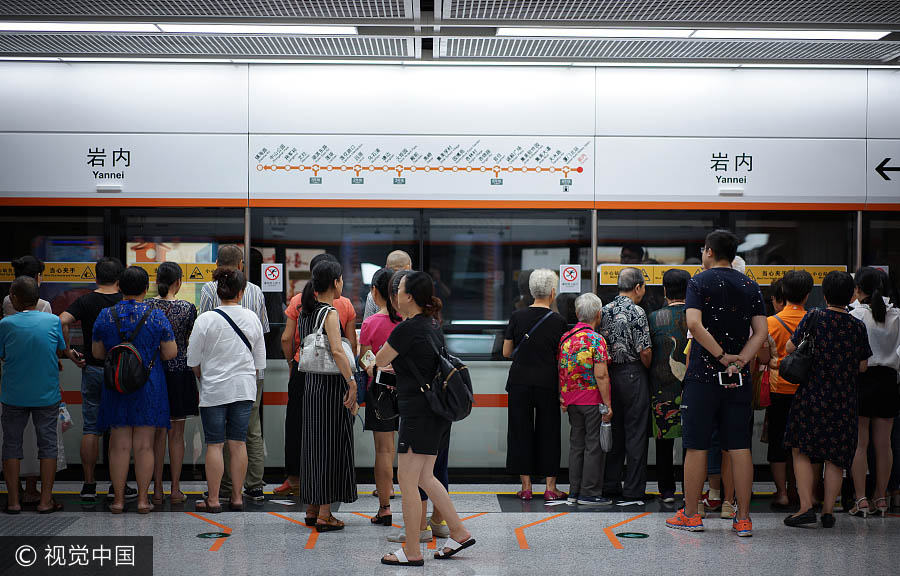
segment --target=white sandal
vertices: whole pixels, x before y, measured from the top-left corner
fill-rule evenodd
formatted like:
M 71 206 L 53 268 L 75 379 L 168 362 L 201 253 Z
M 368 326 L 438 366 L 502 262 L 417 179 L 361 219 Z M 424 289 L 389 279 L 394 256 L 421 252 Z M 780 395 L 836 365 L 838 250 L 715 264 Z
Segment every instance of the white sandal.
M 398 560 L 389 560 L 382 556 L 381 562 L 382 564 L 394 566 L 424 566 L 424 558 L 417 560 L 409 560 L 405 554 L 405 550 L 401 547 L 400 549 L 392 553 Z
M 436 551 L 434 555 L 434 559 L 447 559 L 464 549 L 470 547 L 476 543 L 475 539 L 470 536 L 467 540 L 462 543 L 457 542 L 451 538 L 448 538 L 440 550 Z M 450 552 L 444 553 L 444 548 L 449 548 Z

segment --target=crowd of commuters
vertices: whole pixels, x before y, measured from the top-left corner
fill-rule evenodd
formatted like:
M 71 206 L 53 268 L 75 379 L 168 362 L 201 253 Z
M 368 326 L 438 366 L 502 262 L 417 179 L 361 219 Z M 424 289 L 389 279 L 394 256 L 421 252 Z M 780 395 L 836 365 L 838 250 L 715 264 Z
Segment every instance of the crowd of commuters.
M 660 499 L 668 505 L 676 499 L 675 439 L 682 438 L 684 506 L 665 524 L 674 529 L 702 531 L 705 510 L 720 508 L 739 536 L 751 536 L 753 409 L 765 409 L 765 439 L 776 488 L 772 508 L 792 512 L 783 522 L 789 526 L 817 523 L 834 527 L 834 507 L 847 470 L 855 495 L 851 515 L 886 514 L 897 491 L 895 419 L 900 411 L 900 312 L 889 299 L 886 274 L 873 268 L 827 274 L 821 285 L 827 307 L 806 311 L 814 279 L 802 269 L 789 272 L 770 289 L 775 315 L 768 317 L 761 288 L 743 272 L 736 235 L 720 229 L 707 235 L 698 275 L 674 268 L 663 275 L 664 302 L 648 314 L 641 304 L 649 292 L 641 269 L 627 267 L 618 272 L 617 295 L 605 305 L 594 293 L 557 299 L 558 276 L 543 268 L 519 276 L 520 298 L 503 335 L 502 355 L 512 360 L 508 376 L 507 470 L 522 481 L 517 498 L 534 499 L 534 482 L 544 480 L 543 500 L 590 506 L 651 499 L 646 492 L 649 438 L 655 442 Z M 147 299 L 150 278 L 142 267 L 124 268 L 116 258 L 103 258 L 96 263 L 97 288 L 79 297 L 57 318 L 38 294 L 44 264 L 30 256 L 18 259 L 0 327 L 3 470 L 9 492 L 5 511 L 13 515 L 32 502 L 42 514 L 62 509 L 51 497 L 55 472 L 65 464 L 61 440 L 60 359 L 67 358 L 82 371 L 82 501 L 97 498 L 96 466 L 101 436 L 109 434 L 110 512 L 121 515 L 132 498 L 141 514 L 164 502 L 163 471 L 168 448 L 172 505 L 187 501 L 180 486 L 186 418 L 200 416 L 207 448 L 205 462 L 208 490 L 196 504 L 197 511 L 243 510 L 245 498 L 263 500 L 264 451 L 260 417 L 269 326 L 262 291 L 245 277 L 243 251 L 235 245 L 219 246 L 213 280 L 202 287 L 198 307 L 177 298 L 183 282 L 179 264 L 160 263 L 155 280 L 158 297 Z M 371 520 L 374 525 L 392 526 L 394 454 L 398 454 L 397 474 L 404 527 L 387 538 L 406 545 L 380 559 L 387 565 L 423 565 L 419 542 L 447 538 L 434 557 L 447 558 L 475 543 L 447 495 L 451 422 L 434 415 L 421 389 L 438 367 L 445 344 L 441 328 L 442 284 L 424 272 L 414 271 L 408 254 L 395 250 L 372 277 L 358 342 L 354 304 L 343 296 L 343 268 L 336 258 L 324 253 L 311 259 L 309 283 L 287 306 L 281 347 L 290 369 L 285 427 L 285 481 L 274 492 L 306 503 L 306 524 L 321 533 L 344 529 L 331 505 L 357 500 L 353 422 L 365 397 L 365 429 L 373 431 L 377 509 Z M 569 495 L 559 489 L 562 413 L 570 420 Z M 116 388 L 127 355 L 135 356 L 145 380 L 127 394 Z M 802 381 L 792 382 L 782 370 L 786 357 L 808 359 Z M 86 346 L 81 354 L 70 345 L 70 328 L 79 322 Z M 645 255 L 631 247 L 622 255 L 639 262 Z M 126 484 L 133 456 L 136 489 Z

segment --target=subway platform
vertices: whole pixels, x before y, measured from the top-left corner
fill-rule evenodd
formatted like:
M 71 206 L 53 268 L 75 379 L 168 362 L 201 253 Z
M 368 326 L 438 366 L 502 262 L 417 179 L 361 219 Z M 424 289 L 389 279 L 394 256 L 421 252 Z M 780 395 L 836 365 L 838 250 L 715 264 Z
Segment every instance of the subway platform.
M 343 531 L 319 534 L 303 524 L 305 507 L 297 501 L 272 495 L 273 485 L 267 485 L 265 502 L 246 501 L 244 512 L 197 513 L 194 506 L 206 485 L 198 482 L 182 484 L 190 499 L 183 505 L 172 505 L 168 498 L 149 515 L 137 515 L 135 503 L 129 503 L 125 515 L 109 515 L 102 493 L 94 504 L 80 501 L 80 483 L 60 482 L 55 487 L 55 498 L 64 505 L 64 511 L 42 516 L 27 507 L 18 516 L 0 515 L 0 536 L 28 536 L 39 546 L 53 536 L 153 536 L 153 574 L 200 576 L 226 574 L 431 574 L 440 575 L 601 574 L 749 574 L 776 573 L 806 575 L 896 574 L 900 560 L 900 509 L 882 518 L 855 518 L 836 509 L 836 528 L 787 528 L 781 523 L 786 513 L 770 511 L 772 484 L 754 484 L 753 538 L 738 538 L 718 513 L 708 513 L 703 534 L 668 530 L 664 521 L 683 503 L 666 504 L 657 499 L 646 502 L 616 502 L 610 506 L 588 507 L 565 504 L 547 505 L 539 496 L 527 503 L 515 498 L 516 485 L 450 485 L 453 502 L 478 544 L 449 560 L 433 560 L 433 551 L 441 546 L 441 540 L 422 545 L 426 560 L 424 568 L 382 566 L 379 557 L 399 547 L 386 538 L 395 528 L 371 526 L 369 518 L 379 506 L 371 485 L 359 485 L 359 500 L 335 507 L 335 516 L 347 524 Z M 27 574 L 5 556 L 0 563 L 0 574 Z M 393 502 L 395 526 L 402 524 L 399 495 Z M 107 489 L 101 481 L 97 490 Z

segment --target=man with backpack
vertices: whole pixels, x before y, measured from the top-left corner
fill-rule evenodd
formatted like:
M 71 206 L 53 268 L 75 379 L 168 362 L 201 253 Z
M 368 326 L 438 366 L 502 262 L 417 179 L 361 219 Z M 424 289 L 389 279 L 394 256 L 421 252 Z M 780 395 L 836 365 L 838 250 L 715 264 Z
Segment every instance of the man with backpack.
M 80 451 L 84 480 L 80 495 L 83 501 L 93 502 L 96 497 L 96 487 L 95 470 L 99 452 L 99 441 L 101 433 L 97 427 L 97 418 L 101 400 L 101 393 L 103 386 L 103 362 L 93 356 L 91 346 L 94 323 L 102 310 L 115 304 L 123 299 L 119 289 L 119 280 L 124 268 L 119 259 L 112 257 L 105 257 L 98 260 L 95 266 L 96 289 L 79 297 L 60 316 L 66 348 L 70 349 L 70 329 L 76 322 L 80 323 L 84 353 L 74 360 L 75 364 L 82 369 L 82 381 L 81 385 L 83 428 Z M 131 486 L 125 485 L 125 500 L 134 500 L 137 496 L 137 490 Z M 108 496 L 112 496 L 113 489 L 111 484 Z

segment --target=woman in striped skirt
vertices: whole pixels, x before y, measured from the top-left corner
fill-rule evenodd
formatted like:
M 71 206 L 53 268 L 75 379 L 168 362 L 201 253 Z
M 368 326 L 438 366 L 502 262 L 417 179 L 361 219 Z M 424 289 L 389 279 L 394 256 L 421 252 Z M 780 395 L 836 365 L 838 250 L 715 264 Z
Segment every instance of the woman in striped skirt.
M 316 265 L 312 271 L 312 279 L 304 289 L 299 324 L 301 344 L 307 335 L 314 333 L 322 321 L 332 357 L 340 370 L 340 374 L 318 374 L 306 372 L 302 406 L 303 411 L 300 462 L 300 500 L 309 505 L 306 514 L 306 525 L 315 526 L 319 533 L 343 529 L 344 524 L 331 514 L 331 503 L 336 502 L 354 502 L 357 498 L 351 409 L 356 405 L 356 384 L 351 371 L 351 364 L 355 359 L 346 357 L 341 342 L 343 334 L 337 311 L 330 305 L 341 293 L 343 285 L 341 265 L 335 261 L 324 261 Z M 302 356 L 300 370 L 304 369 Z

